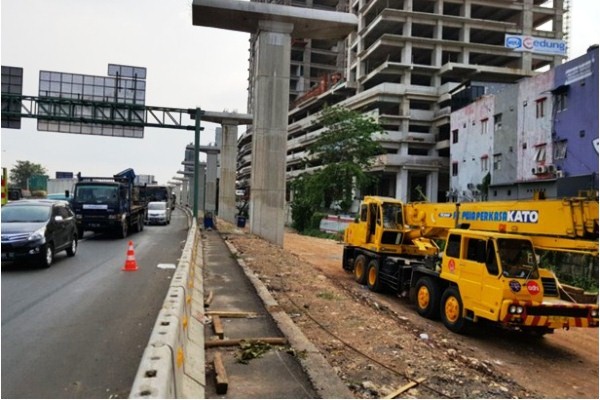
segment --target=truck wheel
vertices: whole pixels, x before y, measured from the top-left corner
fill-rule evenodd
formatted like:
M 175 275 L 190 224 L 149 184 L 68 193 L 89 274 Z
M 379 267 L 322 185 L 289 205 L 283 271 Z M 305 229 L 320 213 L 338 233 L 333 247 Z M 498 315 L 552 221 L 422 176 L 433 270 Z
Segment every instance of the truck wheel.
M 134 227 L 134 231 L 137 232 L 141 232 L 143 229 L 143 222 L 141 218 L 138 218 Z
M 362 285 L 366 284 L 367 274 L 367 259 L 364 255 L 360 255 L 355 259 L 354 266 L 354 278 L 356 282 Z
M 376 259 L 372 259 L 369 263 L 367 269 L 367 285 L 370 290 L 374 292 L 381 292 L 383 288 L 380 279 L 380 270 L 379 261 Z
M 448 329 L 456 333 L 460 333 L 465 331 L 467 323 L 463 316 L 463 304 L 458 289 L 451 286 L 446 289 L 442 295 L 441 304 L 442 311 L 441 316 L 442 321 Z
M 118 229 L 118 234 L 120 238 L 126 238 L 128 234 L 128 223 L 125 219 L 125 221 L 123 221 L 119 230 Z
M 415 303 L 417 307 L 417 312 L 423 317 L 431 319 L 437 318 L 439 314 L 439 306 L 440 290 L 438 286 L 431 277 L 423 276 L 417 282 L 415 288 L 416 296 Z

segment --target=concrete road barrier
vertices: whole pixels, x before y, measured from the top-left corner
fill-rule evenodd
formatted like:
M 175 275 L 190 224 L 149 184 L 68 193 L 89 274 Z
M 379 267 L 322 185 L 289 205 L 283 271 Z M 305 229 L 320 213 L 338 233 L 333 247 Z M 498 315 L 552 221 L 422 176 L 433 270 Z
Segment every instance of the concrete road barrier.
M 184 248 L 164 302 L 154 326 L 149 342 L 144 352 L 130 393 L 129 398 L 204 398 L 205 379 L 204 374 L 204 332 L 202 324 L 193 315 L 193 309 L 203 312 L 203 293 L 201 275 L 195 273 L 201 262 L 201 254 L 198 250 L 199 232 L 196 221 L 192 218 L 189 209 L 185 209 L 190 227 Z

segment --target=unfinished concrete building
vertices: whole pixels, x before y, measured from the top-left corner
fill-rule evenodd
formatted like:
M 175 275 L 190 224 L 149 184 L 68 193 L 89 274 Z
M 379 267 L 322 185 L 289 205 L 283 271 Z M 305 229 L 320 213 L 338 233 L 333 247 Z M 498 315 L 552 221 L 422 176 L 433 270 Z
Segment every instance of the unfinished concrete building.
M 445 201 L 450 188 L 450 116 L 452 104 L 467 103 L 486 93 L 482 86 L 471 85 L 474 81 L 508 83 L 535 74 L 537 70 L 553 67 L 563 63 L 564 55 L 541 53 L 512 48 L 505 44 L 507 34 L 547 41 L 549 47 L 564 38 L 566 0 L 524 0 L 520 1 L 488 0 L 282 0 L 262 2 L 336 10 L 346 10 L 358 16 L 359 28 L 342 41 L 294 39 L 292 44 L 287 161 L 287 179 L 292 179 L 301 173 L 319 167 L 306 160 L 306 148 L 323 130 L 315 123 L 317 115 L 325 104 L 339 104 L 375 117 L 388 134 L 378 137 L 385 151 L 371 172 L 380 178 L 377 185 L 370 193 L 395 197 L 405 201 Z M 251 138 L 251 131 L 239 139 L 238 180 L 249 176 L 250 160 L 247 143 Z M 249 112 L 252 112 L 252 81 L 249 85 Z M 250 69 L 254 63 L 250 54 Z

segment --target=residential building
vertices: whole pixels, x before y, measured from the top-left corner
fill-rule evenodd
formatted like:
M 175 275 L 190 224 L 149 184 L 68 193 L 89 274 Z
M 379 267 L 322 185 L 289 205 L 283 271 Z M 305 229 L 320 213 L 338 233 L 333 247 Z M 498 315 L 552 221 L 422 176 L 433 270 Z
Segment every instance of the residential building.
M 491 95 L 485 95 L 453 112 L 451 116 L 451 188 L 449 193 L 453 201 L 528 199 L 537 197 L 554 198 L 577 196 L 586 193 L 597 196 L 598 186 L 598 45 L 591 47 L 586 54 L 533 77 L 523 79 Z M 485 172 L 489 165 L 489 186 L 484 184 Z M 477 169 L 478 162 L 482 168 Z

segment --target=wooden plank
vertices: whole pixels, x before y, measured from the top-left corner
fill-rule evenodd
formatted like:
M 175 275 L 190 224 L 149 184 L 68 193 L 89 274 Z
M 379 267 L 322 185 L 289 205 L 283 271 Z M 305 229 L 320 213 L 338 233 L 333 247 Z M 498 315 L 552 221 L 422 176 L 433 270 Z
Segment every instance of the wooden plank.
M 214 360 L 213 362 L 215 371 L 216 393 L 220 395 L 226 394 L 228 389 L 228 378 L 226 370 L 222 359 L 222 355 L 220 352 L 216 352 L 214 356 Z
M 222 347 L 226 347 L 237 346 L 243 341 L 251 343 L 261 342 L 273 345 L 283 345 L 287 344 L 287 339 L 279 337 L 265 337 L 261 338 L 230 339 L 220 340 L 205 340 L 205 348 Z
M 218 315 L 215 315 L 211 318 L 213 318 L 213 327 L 215 334 L 220 338 L 218 339 L 223 339 L 224 337 L 224 331 L 221 319 Z
M 401 387 L 400 388 L 384 397 L 382 398 L 387 399 L 392 399 L 396 397 L 402 393 L 416 386 L 426 380 L 424 379 L 426 378 L 420 378 Z
M 205 315 L 210 316 L 219 315 L 217 316 L 228 318 L 253 318 L 257 317 L 257 313 L 256 312 L 234 311 L 207 311 L 206 310 Z
M 204 303 L 204 307 L 209 307 L 213 300 L 214 295 L 212 290 L 210 290 L 207 297 L 205 298 Z

